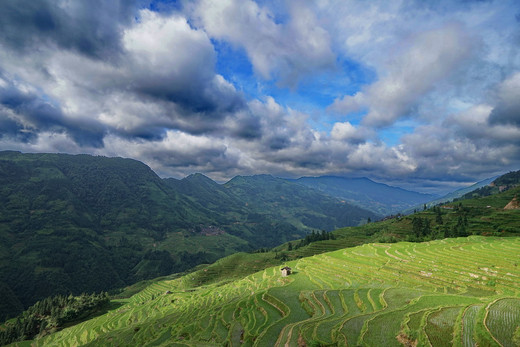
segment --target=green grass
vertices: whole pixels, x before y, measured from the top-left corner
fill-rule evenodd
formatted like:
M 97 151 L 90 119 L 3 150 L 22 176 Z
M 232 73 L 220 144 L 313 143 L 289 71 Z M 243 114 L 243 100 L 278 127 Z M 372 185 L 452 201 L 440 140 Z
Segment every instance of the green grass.
M 220 281 L 211 275 L 199 286 L 199 279 L 209 272 L 203 269 L 176 279 L 164 279 L 155 282 L 130 298 L 119 300 L 122 305 L 104 315 L 34 341 L 34 345 L 144 345 L 218 346 L 222 345 L 271 346 L 296 345 L 304 340 L 307 344 L 336 345 L 399 346 L 398 335 L 406 336 L 411 341 L 418 340 L 419 345 L 485 345 L 496 344 L 511 345 L 520 314 L 520 270 L 514 261 L 520 254 L 520 239 L 472 236 L 468 238 L 438 240 L 424 243 L 369 244 L 291 261 L 285 264 L 293 268 L 295 273 L 285 278 L 280 276 L 280 264 L 234 280 Z M 495 278 L 494 286 L 490 286 L 485 278 Z M 236 260 L 248 258 L 237 254 Z

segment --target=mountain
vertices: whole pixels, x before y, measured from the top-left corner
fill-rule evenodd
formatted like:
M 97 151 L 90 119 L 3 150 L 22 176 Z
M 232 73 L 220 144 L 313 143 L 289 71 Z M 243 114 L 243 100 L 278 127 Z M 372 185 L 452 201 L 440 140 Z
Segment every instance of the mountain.
M 368 218 L 376 218 L 373 213 L 350 205 L 302 186 L 282 181 L 286 198 L 274 195 L 277 186 L 273 182 L 236 184 L 249 178 L 240 178 L 221 185 L 200 174 L 190 176 L 181 180 L 161 179 L 145 164 L 131 159 L 99 157 L 86 155 L 44 154 L 26 154 L 7 151 L 0 153 L 0 284 L 0 295 L 13 298 L 8 305 L 0 305 L 0 319 L 13 314 L 44 297 L 60 294 L 95 292 L 117 288 L 145 279 L 186 270 L 200 263 L 210 263 L 224 256 L 240 251 L 273 246 L 304 236 L 313 228 L 330 230 L 341 226 L 356 225 Z M 258 192 L 258 184 L 264 184 L 263 191 Z
M 495 179 L 490 183 L 479 188 L 471 191 L 461 196 L 460 199 L 466 199 L 483 197 L 488 196 L 509 190 L 510 189 L 520 186 L 520 170 L 518 171 L 513 171 L 503 175 Z
M 375 213 L 367 213 L 367 210 L 326 195 L 314 189 L 302 189 L 301 185 L 268 175 L 256 175 L 254 176 L 238 176 L 223 185 L 225 187 L 249 206 L 253 208 L 276 218 L 281 218 L 295 225 L 302 224 L 310 228 L 330 230 L 336 229 L 340 225 L 356 225 L 363 224 L 368 218 L 375 219 L 381 216 Z
M 425 203 L 428 208 L 434 206 L 444 203 L 453 201 L 461 198 L 467 194 L 492 183 L 498 176 L 494 176 L 496 177 L 489 178 L 478 182 L 470 186 L 458 189 L 439 198 L 430 201 Z M 407 214 L 413 213 L 414 210 L 419 211 L 424 208 L 424 204 L 418 204 L 401 212 Z
M 199 173 L 188 176 L 180 180 L 172 178 L 168 178 L 163 181 L 176 191 L 194 201 L 210 211 L 214 218 L 218 219 L 219 224 L 227 224 L 231 225 L 237 222 L 240 224 L 241 219 L 247 219 L 247 216 L 251 211 L 242 200 L 239 199 L 222 185 Z
M 293 181 L 295 182 L 319 190 L 327 194 L 344 200 L 379 214 L 385 215 L 389 215 L 397 213 L 419 204 L 425 203 L 435 198 L 435 195 L 420 193 L 406 190 L 401 188 L 389 186 L 385 184 L 375 182 L 367 178 L 348 178 L 332 176 L 323 176 L 319 177 L 303 177 Z
M 508 189 L 428 209 L 409 216 L 399 216 L 379 222 L 344 228 L 328 233 L 313 233 L 298 241 L 292 241 L 266 252 L 237 253 L 209 265 L 201 265 L 186 275 L 169 277 L 138 283 L 117 294 L 110 306 L 96 313 L 97 317 L 46 336 L 55 329 L 53 316 L 66 317 L 67 306 L 59 307 L 61 312 L 33 315 L 42 309 L 41 303 L 15 320 L 0 327 L 0 339 L 9 338 L 8 331 L 23 337 L 23 331 L 43 320 L 49 324 L 30 345 L 104 345 L 113 344 L 136 345 L 218 345 L 233 344 L 260 345 L 341 345 L 346 341 L 365 345 L 387 345 L 392 341 L 407 345 L 423 345 L 430 341 L 440 345 L 449 345 L 453 340 L 482 345 L 517 345 L 516 323 L 503 317 L 519 316 L 520 308 L 517 257 L 519 250 L 520 210 L 507 208 L 520 195 L 520 188 L 511 175 L 495 182 L 510 184 Z M 254 181 L 255 200 L 260 199 L 259 204 L 268 204 L 276 195 L 264 199 L 261 184 L 268 184 L 285 193 L 289 188 L 275 185 L 279 181 L 269 176 L 237 177 L 231 185 L 245 193 L 246 188 Z M 292 275 L 281 277 L 280 267 L 292 267 Z M 185 180 L 201 179 L 211 185 L 211 181 L 200 175 Z M 482 329 L 468 329 L 478 326 Z
M 213 223 L 203 208 L 170 188 L 146 165 L 130 159 L 95 157 L 86 155 L 38 154 L 23 154 L 15 152 L 1 152 L 0 160 L 0 282 L 7 284 L 1 291 L 14 293 L 24 307 L 43 297 L 60 294 L 91 292 L 120 287 L 139 280 L 186 269 L 200 262 L 210 262 L 233 251 L 247 248 L 247 241 L 226 234 L 221 241 L 230 244 L 229 250 L 216 250 L 218 243 L 213 243 L 215 249 L 208 251 L 196 237 L 186 237 L 178 232 L 200 223 Z
M 166 183 L 179 192 L 184 194 L 194 201 L 211 211 L 210 215 L 222 226 L 233 234 L 246 239 L 258 247 L 267 246 L 271 247 L 295 238 L 300 238 L 313 229 L 333 230 L 340 226 L 357 225 L 364 223 L 368 218 L 375 219 L 381 217 L 372 212 L 344 202 L 309 188 L 268 175 L 240 176 L 235 177 L 225 184 L 221 185 L 201 174 L 193 174 L 181 180 L 167 179 Z

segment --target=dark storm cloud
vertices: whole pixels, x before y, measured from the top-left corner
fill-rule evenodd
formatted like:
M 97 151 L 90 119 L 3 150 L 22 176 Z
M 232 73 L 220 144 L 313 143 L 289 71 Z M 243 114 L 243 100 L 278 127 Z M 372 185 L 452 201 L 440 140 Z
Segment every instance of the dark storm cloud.
M 491 125 L 495 125 L 499 124 L 506 125 L 510 125 L 520 127 L 520 100 L 516 100 L 515 102 L 499 104 L 498 106 L 494 108 L 490 115 L 489 121 Z
M 40 45 L 56 45 L 60 48 L 72 50 L 91 57 L 106 58 L 120 52 L 121 48 L 120 42 L 121 26 L 133 20 L 138 1 L 127 0 L 113 1 L 96 0 L 63 2 L 59 4 L 55 1 L 49 0 L 5 0 L 0 3 L 0 39 L 3 43 L 16 50 L 30 50 Z
M 489 117 L 489 125 L 498 125 L 515 126 L 520 128 L 520 73 L 518 72 L 505 79 L 498 87 L 497 96 L 497 102 Z
M 57 124 L 63 117 L 61 111 L 52 105 L 38 98 L 36 95 L 24 93 L 17 89 L 11 86 L 10 88 L 0 88 L 0 104 L 6 108 L 12 110 L 14 114 L 18 115 L 37 127 L 47 126 L 50 124 Z
M 206 166 L 210 166 L 214 168 L 218 167 L 220 170 L 230 166 L 226 159 L 226 153 L 225 155 L 226 148 L 221 146 L 213 148 L 209 148 L 194 150 L 184 151 L 181 149 L 176 150 L 174 149 L 167 151 L 155 151 L 151 153 L 152 159 L 162 163 L 164 166 L 174 168 L 181 168 L 194 167 L 201 168 Z M 225 162 L 225 166 L 221 164 Z
M 249 140 L 255 140 L 261 138 L 264 130 L 262 126 L 260 117 L 257 116 L 251 113 L 248 109 L 244 109 L 243 112 L 239 112 L 235 113 L 228 123 L 228 128 L 225 132 L 229 132 L 228 136 Z
M 274 137 L 270 139 L 269 138 L 268 145 L 271 150 L 280 150 L 286 148 L 290 145 L 290 139 L 286 137 Z
M 6 127 L 2 127 L 2 135 L 15 135 L 16 138 L 28 141 L 34 137 L 31 133 L 35 134 L 40 131 L 51 130 L 57 132 L 66 132 L 80 145 L 84 145 L 94 147 L 103 147 L 104 127 L 96 122 L 86 118 L 77 120 L 66 118 L 60 108 L 32 93 L 19 91 L 13 84 L 0 88 L 0 104 L 4 110 L 3 114 L 9 111 L 17 120 L 10 119 L 6 117 L 2 117 L 2 122 Z
M 29 131 L 25 131 L 23 125 L 8 117 L 6 113 L 0 110 L 0 129 L 3 129 L 0 133 L 0 138 L 13 138 L 23 143 L 28 143 L 36 138 L 36 134 Z
M 235 112 L 245 107 L 245 103 L 242 97 L 234 91 L 222 91 L 214 87 L 211 80 L 198 80 L 196 76 L 182 76 L 186 79 L 180 79 L 179 76 L 158 75 L 148 75 L 145 77 L 135 79 L 132 83 L 134 91 L 139 95 L 143 97 L 172 103 L 182 108 L 186 114 L 195 114 L 212 118 L 221 118 L 225 117 L 226 113 Z

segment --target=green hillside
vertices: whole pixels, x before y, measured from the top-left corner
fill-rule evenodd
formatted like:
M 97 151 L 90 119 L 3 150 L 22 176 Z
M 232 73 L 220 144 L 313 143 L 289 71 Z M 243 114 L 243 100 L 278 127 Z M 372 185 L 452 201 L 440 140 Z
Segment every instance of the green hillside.
M 454 200 L 459 199 L 469 193 L 486 186 L 492 183 L 497 177 L 497 176 L 490 178 L 478 182 L 468 187 L 458 189 L 443 196 L 434 200 L 426 202 L 426 206 L 430 207 L 444 203 L 450 202 Z M 415 210 L 419 210 L 423 208 L 423 204 L 418 204 L 410 208 L 409 208 L 400 212 L 407 214 L 411 213 Z M 471 199 L 471 196 L 466 197 Z
M 93 292 L 121 287 L 138 280 L 184 270 L 201 262 L 211 262 L 222 256 L 248 247 L 247 241 L 226 233 L 210 241 L 204 235 L 190 235 L 186 230 L 195 224 L 212 222 L 201 207 L 167 187 L 153 171 L 142 163 L 129 159 L 96 157 L 84 155 L 24 154 L 13 152 L 2 152 L 0 158 L 0 272 L 2 294 L 10 293 L 18 304 L 4 309 L 0 316 L 11 315 L 16 307 L 26 307 L 41 298 L 58 294 Z
M 0 321 L 16 314 L 38 300 L 48 296 L 98 292 L 123 287 L 141 280 L 184 271 L 202 263 L 211 263 L 224 256 L 263 247 L 271 247 L 305 235 L 312 228 L 327 229 L 356 224 L 375 215 L 299 185 L 286 183 L 287 199 L 272 198 L 277 186 L 266 184 L 261 192 L 251 196 L 216 183 L 201 175 L 194 175 L 182 180 L 163 180 L 144 164 L 130 159 L 98 157 L 89 155 L 33 154 L 6 151 L 0 153 L 0 295 L 8 300 L 0 305 Z M 256 190 L 256 186 L 245 184 L 242 189 Z M 263 205 L 254 205 L 255 200 L 262 201 Z
M 460 199 L 467 199 L 476 198 L 493 195 L 516 187 L 520 186 L 520 171 L 513 171 L 515 172 L 510 172 L 499 177 L 494 180 L 490 184 L 474 190 L 463 195 Z
M 347 247 L 351 247 L 371 242 L 383 242 L 388 243 L 402 241 L 410 241 L 415 242 L 473 235 L 520 236 L 520 209 L 512 210 L 504 209 L 516 196 L 520 196 L 520 186 L 496 194 L 480 198 L 469 199 L 434 207 L 406 216 L 397 216 L 375 223 L 371 223 L 356 227 L 343 228 L 333 231 L 335 239 L 313 242 L 308 245 L 300 240 L 292 241 L 291 245 L 292 251 L 288 250 L 288 243 L 275 248 L 289 259 L 294 259 L 332 251 Z
M 518 266 L 520 239 L 472 236 L 468 238 L 443 239 L 424 243 L 400 243 L 390 244 L 372 243 L 288 262 L 293 271 L 289 277 L 280 277 L 280 266 L 271 267 L 235 281 L 194 286 L 193 279 L 205 273 L 204 269 L 177 279 L 157 281 L 130 298 L 115 301 L 120 305 L 106 314 L 34 341 L 33 345 L 69 346 L 74 345 L 207 346 L 232 345 L 260 346 L 335 345 L 399 346 L 403 344 L 468 346 L 476 344 L 483 346 L 518 346 L 520 318 L 520 270 Z

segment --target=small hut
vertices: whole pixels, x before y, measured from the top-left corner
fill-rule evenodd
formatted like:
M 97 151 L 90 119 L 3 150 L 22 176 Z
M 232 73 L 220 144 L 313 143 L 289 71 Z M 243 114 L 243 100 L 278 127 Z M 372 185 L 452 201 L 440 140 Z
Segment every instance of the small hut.
M 291 268 L 287 266 L 286 266 L 282 268 L 281 267 L 281 271 L 282 277 L 285 277 L 291 274 Z

